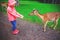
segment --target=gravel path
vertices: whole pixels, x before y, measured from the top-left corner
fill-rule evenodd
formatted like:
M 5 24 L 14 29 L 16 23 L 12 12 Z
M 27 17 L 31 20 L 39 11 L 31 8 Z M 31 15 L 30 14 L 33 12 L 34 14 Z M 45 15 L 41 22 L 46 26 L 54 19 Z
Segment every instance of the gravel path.
M 8 21 L 6 16 L 4 16 L 1 12 L 0 15 L 1 13 L 0 18 L 0 40 L 60 40 L 60 32 L 58 32 L 58 31 L 47 28 L 47 31 L 45 32 L 44 33 L 42 28 L 44 28 L 40 25 L 32 23 L 22 20 L 17 19 L 17 27 L 20 31 L 21 32 L 17 35 L 12 35 L 11 32 L 11 25 Z

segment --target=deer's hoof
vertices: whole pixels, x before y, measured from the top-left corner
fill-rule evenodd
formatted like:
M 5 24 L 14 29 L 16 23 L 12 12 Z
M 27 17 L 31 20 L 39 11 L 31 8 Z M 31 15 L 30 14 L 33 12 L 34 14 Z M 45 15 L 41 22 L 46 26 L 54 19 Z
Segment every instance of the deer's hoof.
M 43 32 L 46 32 L 46 30 L 43 30 Z
M 53 28 L 54 30 L 56 29 L 54 28 Z

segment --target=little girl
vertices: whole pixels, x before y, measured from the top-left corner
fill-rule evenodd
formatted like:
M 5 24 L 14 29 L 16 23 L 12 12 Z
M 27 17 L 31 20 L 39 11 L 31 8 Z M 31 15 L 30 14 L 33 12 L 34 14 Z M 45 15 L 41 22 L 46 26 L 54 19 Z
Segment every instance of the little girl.
M 16 3 L 16 1 L 14 0 L 8 0 L 8 5 L 7 9 L 8 19 L 11 23 L 12 25 L 12 34 L 18 34 L 19 32 L 19 31 L 16 27 L 16 18 L 21 17 L 19 18 L 23 18 L 23 15 L 19 14 L 15 9 L 14 7 Z

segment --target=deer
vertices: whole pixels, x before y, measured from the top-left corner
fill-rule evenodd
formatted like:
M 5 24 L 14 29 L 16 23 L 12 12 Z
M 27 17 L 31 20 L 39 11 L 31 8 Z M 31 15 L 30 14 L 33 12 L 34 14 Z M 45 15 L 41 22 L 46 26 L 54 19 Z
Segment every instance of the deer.
M 6 2 L 1 2 L 0 4 L 1 6 L 6 8 L 7 10 L 8 3 Z
M 42 19 L 44 25 L 43 28 L 43 32 L 47 31 L 46 30 L 47 23 L 50 21 L 53 21 L 55 24 L 53 29 L 55 29 L 58 23 L 58 21 L 60 17 L 60 13 L 58 12 L 51 12 L 43 14 L 40 14 L 38 10 L 34 9 L 36 10 L 34 10 L 28 15 L 32 15 L 30 16 L 35 15 Z

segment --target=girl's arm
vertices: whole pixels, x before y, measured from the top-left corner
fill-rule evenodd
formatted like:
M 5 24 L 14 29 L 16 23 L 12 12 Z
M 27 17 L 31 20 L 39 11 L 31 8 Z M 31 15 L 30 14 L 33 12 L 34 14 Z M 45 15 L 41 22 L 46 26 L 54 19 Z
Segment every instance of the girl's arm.
M 8 12 L 12 15 L 16 17 L 22 18 L 25 17 L 17 12 L 15 11 L 17 10 L 12 11 L 11 8 L 8 8 L 7 11 Z
M 7 10 L 8 14 L 9 12 L 12 16 L 19 17 L 21 16 L 17 15 L 16 11 L 12 11 L 11 8 L 8 8 Z
M 17 12 L 17 15 L 21 16 L 19 17 L 21 18 L 25 17 Z

